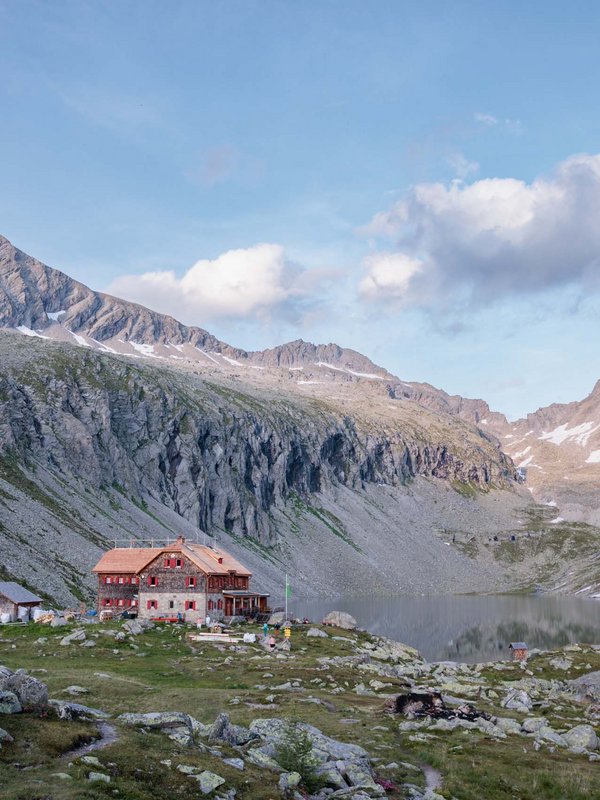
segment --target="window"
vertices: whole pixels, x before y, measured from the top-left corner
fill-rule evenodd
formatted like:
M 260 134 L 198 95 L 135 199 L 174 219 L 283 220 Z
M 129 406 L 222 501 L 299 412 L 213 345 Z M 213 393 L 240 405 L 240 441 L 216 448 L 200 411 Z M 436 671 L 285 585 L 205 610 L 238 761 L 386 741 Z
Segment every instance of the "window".
M 223 608 L 223 602 L 220 598 L 217 603 L 217 608 L 218 610 L 222 610 Z
M 175 564 L 176 568 L 177 568 L 181 569 L 183 565 L 183 560 L 179 558 L 177 558 Z
M 125 579 L 123 576 L 119 576 L 118 579 L 118 584 L 122 585 L 125 583 Z
M 165 558 L 164 561 L 164 567 L 166 568 L 170 568 L 171 564 L 171 560 L 169 558 Z
M 157 600 L 148 600 L 147 603 L 147 608 L 150 609 L 157 609 L 158 605 Z
M 119 599 L 117 604 L 119 607 L 123 607 L 124 605 L 124 599 L 120 598 L 122 599 Z
M 131 606 L 133 607 L 137 607 L 138 603 L 138 600 L 136 599 L 132 599 L 131 602 Z
M 106 576 L 105 579 L 105 583 L 107 584 L 111 584 L 112 582 L 112 577 L 110 576 Z
M 209 611 L 214 609 L 214 603 L 212 599 L 211 598 L 208 602 L 208 609 Z
M 169 602 L 169 607 L 170 609 L 174 609 L 174 601 L 172 600 L 170 601 Z
M 196 610 L 196 602 L 194 601 L 189 600 L 185 601 L 185 609 L 186 611 L 191 610 Z
M 103 601 L 102 605 L 106 607 L 112 605 L 112 600 L 109 598 L 104 598 Z
M 188 588 L 195 587 L 196 585 L 196 577 L 194 576 L 188 576 L 186 579 L 186 585 Z
M 155 576 L 148 576 L 148 585 L 152 587 L 154 587 L 158 586 L 158 578 Z
M 131 584 L 133 584 L 137 585 L 139 581 L 138 577 L 136 576 L 132 576 L 131 579 Z

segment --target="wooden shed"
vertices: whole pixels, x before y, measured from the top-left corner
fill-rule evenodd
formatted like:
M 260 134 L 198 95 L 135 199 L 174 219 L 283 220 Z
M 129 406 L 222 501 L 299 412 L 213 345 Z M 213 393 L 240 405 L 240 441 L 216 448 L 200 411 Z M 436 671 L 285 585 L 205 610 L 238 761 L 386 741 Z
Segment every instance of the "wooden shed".
M 522 642 L 513 642 L 509 644 L 509 648 L 512 652 L 513 660 L 520 661 L 526 661 L 528 656 L 528 647 L 526 643 Z
M 16 582 L 0 582 L 0 619 L 11 622 L 20 620 L 27 621 L 31 618 L 31 612 L 34 607 L 41 605 L 42 600 L 27 589 Z

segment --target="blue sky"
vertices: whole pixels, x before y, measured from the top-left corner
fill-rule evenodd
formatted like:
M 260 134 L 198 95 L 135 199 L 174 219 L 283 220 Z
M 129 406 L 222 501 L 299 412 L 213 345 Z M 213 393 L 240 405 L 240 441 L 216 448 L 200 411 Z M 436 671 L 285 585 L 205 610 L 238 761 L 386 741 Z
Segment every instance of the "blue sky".
M 404 379 L 428 381 L 451 392 L 484 397 L 494 407 L 515 417 L 554 401 L 567 401 L 584 396 L 600 376 L 597 351 L 600 236 L 595 230 L 600 206 L 600 111 L 597 94 L 600 60 L 600 7 L 597 3 L 509 2 L 356 2 L 352 0 L 187 2 L 41 2 L 0 0 L 0 171 L 0 231 L 21 248 L 92 286 L 143 302 L 207 329 L 230 343 L 253 350 L 296 338 L 336 342 L 360 350 Z

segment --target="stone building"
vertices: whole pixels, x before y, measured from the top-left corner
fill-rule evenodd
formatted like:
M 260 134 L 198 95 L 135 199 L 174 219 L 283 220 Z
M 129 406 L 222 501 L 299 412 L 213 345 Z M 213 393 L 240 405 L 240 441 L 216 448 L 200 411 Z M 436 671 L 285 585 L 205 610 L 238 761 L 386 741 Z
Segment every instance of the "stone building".
M 42 603 L 42 599 L 33 594 L 28 589 L 15 582 L 9 581 L 7 582 L 0 582 L 0 620 L 5 621 L 16 621 L 20 620 L 27 621 L 31 618 L 31 611 Z
M 104 554 L 93 570 L 98 576 L 97 608 L 99 612 L 108 609 L 118 612 L 127 611 L 142 618 L 159 619 L 175 619 L 181 616 L 187 621 L 204 620 L 207 615 L 214 619 L 240 615 L 247 616 L 267 609 L 268 595 L 250 591 L 251 573 L 239 562 L 221 548 L 186 542 L 182 536 L 163 547 L 148 548 L 140 547 L 116 548 Z

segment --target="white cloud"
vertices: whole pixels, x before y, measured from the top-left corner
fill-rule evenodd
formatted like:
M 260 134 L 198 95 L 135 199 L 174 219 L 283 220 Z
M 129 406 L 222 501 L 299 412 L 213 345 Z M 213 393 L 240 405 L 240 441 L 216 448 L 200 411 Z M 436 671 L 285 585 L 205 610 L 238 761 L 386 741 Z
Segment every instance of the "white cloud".
M 469 299 L 489 303 L 499 297 L 540 292 L 557 286 L 598 283 L 600 260 L 600 156 L 577 155 L 559 164 L 551 176 L 538 178 L 530 183 L 512 178 L 483 179 L 467 184 L 461 182 L 420 184 L 412 188 L 404 199 L 374 217 L 363 231 L 370 236 L 396 240 L 397 244 L 396 260 L 385 252 L 385 270 L 375 255 L 366 260 L 367 275 L 359 287 L 363 296 L 372 300 L 401 300 L 403 304 L 440 305 L 452 298 Z M 420 267 L 407 271 L 406 264 L 414 264 L 416 259 Z
M 492 127 L 498 124 L 498 120 L 497 117 L 490 113 L 483 112 L 479 112 L 474 115 L 476 121 L 488 127 Z
M 259 244 L 252 247 L 227 251 L 213 260 L 199 260 L 180 278 L 172 271 L 159 271 L 119 277 L 107 288 L 108 292 L 197 324 L 203 324 L 205 319 L 230 318 L 267 317 L 273 313 L 293 314 L 297 304 L 302 302 L 304 295 L 301 285 L 306 279 L 306 271 L 286 258 L 282 247 L 275 244 Z
M 460 151 L 449 155 L 446 160 L 448 164 L 455 174 L 460 179 L 464 179 L 479 172 L 479 163 L 475 161 L 469 161 Z
M 392 299 L 402 302 L 406 296 L 411 281 L 423 268 L 423 264 L 420 260 L 401 253 L 378 253 L 370 256 L 364 261 L 367 269 L 367 276 L 360 282 L 359 289 L 361 294 L 368 299 L 378 299 L 383 295 L 388 299 Z
M 484 127 L 490 128 L 499 127 L 503 128 L 510 133 L 516 135 L 520 135 L 524 132 L 524 127 L 520 119 L 514 118 L 501 118 L 493 114 L 486 112 L 476 112 L 474 116 L 475 121 Z

